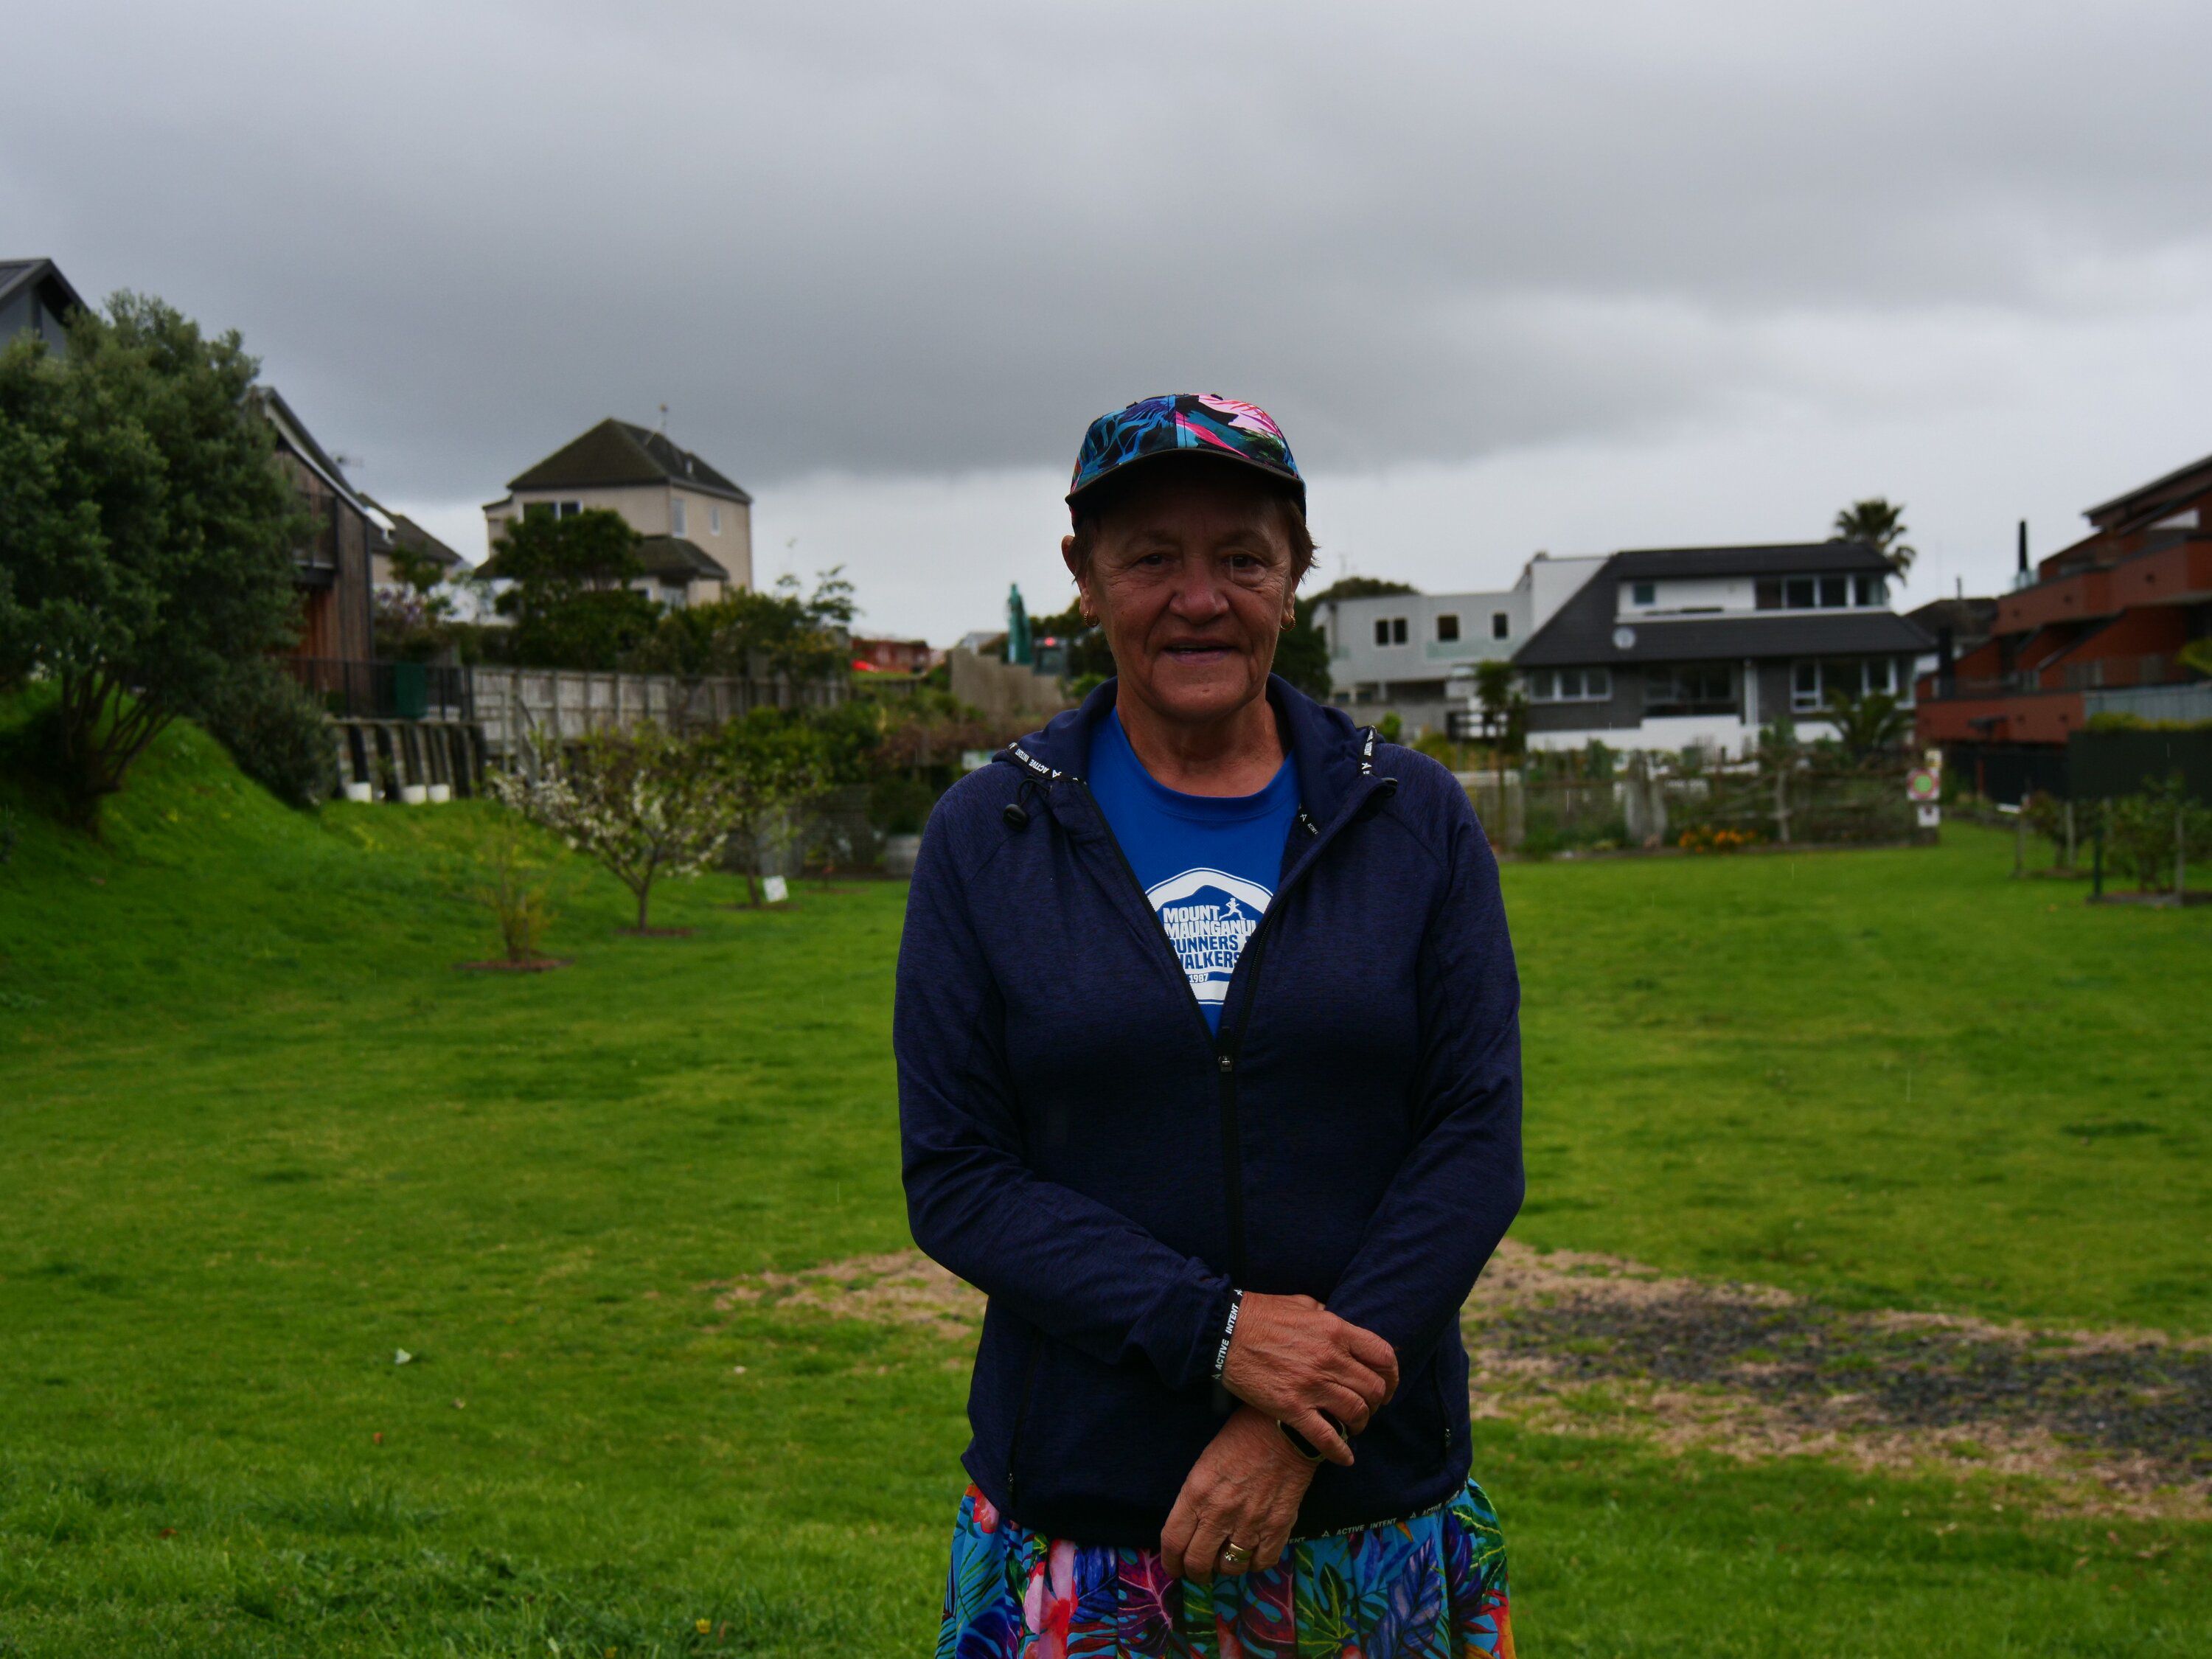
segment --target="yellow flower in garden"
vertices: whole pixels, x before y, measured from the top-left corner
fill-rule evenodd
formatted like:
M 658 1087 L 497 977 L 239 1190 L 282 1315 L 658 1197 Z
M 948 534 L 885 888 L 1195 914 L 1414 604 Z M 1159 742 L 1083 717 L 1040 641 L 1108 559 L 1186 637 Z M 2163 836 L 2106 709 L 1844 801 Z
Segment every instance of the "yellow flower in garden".
M 696 1620 L 696 1629 L 698 1633 L 703 1635 L 708 1633 L 711 1628 L 711 1620 L 702 1618 Z

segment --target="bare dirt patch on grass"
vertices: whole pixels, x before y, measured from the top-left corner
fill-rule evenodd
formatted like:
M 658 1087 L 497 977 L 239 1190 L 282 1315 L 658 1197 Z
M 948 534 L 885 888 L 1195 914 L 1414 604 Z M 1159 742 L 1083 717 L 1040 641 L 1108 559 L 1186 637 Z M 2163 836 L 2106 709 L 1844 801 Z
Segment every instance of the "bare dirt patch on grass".
M 1847 1311 L 1771 1287 L 1668 1277 L 1623 1259 L 1569 1251 L 1543 1255 L 1509 1241 L 1487 1269 L 1464 1315 L 1476 1413 L 1554 1432 L 1635 1436 L 1674 1449 L 1704 1449 L 1753 1461 L 1809 1454 L 1865 1470 L 1983 1472 L 2033 1482 L 2035 1504 L 2054 1510 L 2212 1518 L 2212 1344 L 2136 1331 L 2052 1331 L 1923 1313 Z M 742 1305 L 789 1307 L 929 1329 L 951 1340 L 971 1340 L 982 1317 L 981 1294 L 915 1252 L 860 1257 L 793 1273 L 764 1273 L 701 1286 L 724 1312 Z
M 981 1294 L 919 1252 L 902 1252 L 848 1259 L 793 1273 L 768 1273 L 701 1286 L 714 1295 L 715 1309 L 725 1312 L 742 1304 L 805 1307 L 841 1316 L 926 1328 L 952 1339 L 972 1338 L 981 1324 L 986 1300 Z
M 1869 1469 L 1976 1468 L 2049 1483 L 2045 1500 L 2065 1509 L 2212 1516 L 2212 1346 L 2139 1331 L 2051 1331 L 1929 1314 L 1847 1311 L 1767 1287 L 1663 1277 L 1632 1261 L 1562 1251 L 1545 1256 L 1509 1243 L 1487 1271 L 1465 1314 L 1477 1412 L 1570 1432 L 1639 1431 L 1668 1446 L 1704 1448 L 1752 1459 L 1809 1453 Z

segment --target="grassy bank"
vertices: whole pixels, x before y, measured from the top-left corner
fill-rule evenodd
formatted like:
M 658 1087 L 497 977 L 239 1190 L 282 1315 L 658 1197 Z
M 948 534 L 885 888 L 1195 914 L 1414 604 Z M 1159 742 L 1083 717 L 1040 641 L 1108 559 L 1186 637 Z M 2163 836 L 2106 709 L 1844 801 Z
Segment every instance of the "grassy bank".
M 753 914 L 722 878 L 673 887 L 655 920 L 695 929 L 680 940 L 618 938 L 627 901 L 610 879 L 578 871 L 551 943 L 574 967 L 526 979 L 454 971 L 489 948 L 489 920 L 458 900 L 475 809 L 334 808 L 311 820 L 277 809 L 183 730 L 163 740 L 95 848 L 31 820 L 0 896 L 0 1654 L 919 1652 L 932 1635 L 962 1431 L 962 1352 L 932 1333 L 761 1306 L 717 1307 L 714 1282 L 904 1247 L 887 1018 L 902 889 L 869 883 Z M 2203 913 L 2087 912 L 2070 888 L 2004 881 L 2008 845 L 1969 834 L 1934 852 L 1513 867 L 1506 884 L 1527 983 L 1532 1194 L 1519 1237 L 1815 1291 L 1837 1302 L 2212 1329 L 2202 1272 L 2212 1212 L 2203 1165 Z M 1753 1464 L 1486 1425 L 1479 1462 L 1512 1528 L 1523 1650 L 1561 1653 L 2177 1654 L 2212 1647 L 2212 1559 L 2200 1527 L 2047 1514 L 1996 1481 L 1850 1474 L 1802 1459 Z

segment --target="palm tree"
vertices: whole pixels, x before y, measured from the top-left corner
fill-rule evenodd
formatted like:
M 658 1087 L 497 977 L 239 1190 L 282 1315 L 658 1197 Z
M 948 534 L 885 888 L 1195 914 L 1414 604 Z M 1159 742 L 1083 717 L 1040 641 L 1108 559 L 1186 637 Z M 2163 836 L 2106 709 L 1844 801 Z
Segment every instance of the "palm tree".
M 1837 514 L 1833 528 L 1840 538 L 1866 544 L 1887 558 L 1901 580 L 1906 576 L 1917 550 L 1900 538 L 1906 533 L 1902 504 L 1893 504 L 1878 496 L 1860 500 Z
M 1857 698 L 1838 692 L 1823 713 L 1836 726 L 1838 740 L 1851 760 L 1860 763 L 1900 747 L 1911 729 L 1910 717 L 1890 693 L 1873 692 Z

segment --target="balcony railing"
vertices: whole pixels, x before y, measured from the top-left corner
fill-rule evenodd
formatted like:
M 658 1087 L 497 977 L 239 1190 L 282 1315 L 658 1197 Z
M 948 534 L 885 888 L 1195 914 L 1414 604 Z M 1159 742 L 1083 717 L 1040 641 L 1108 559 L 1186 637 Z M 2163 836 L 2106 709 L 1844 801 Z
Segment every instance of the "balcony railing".
M 1931 702 L 1997 698 L 2026 695 L 2183 684 L 2190 678 L 2170 658 L 2158 654 L 2102 657 L 2059 665 L 2055 679 L 2046 680 L 2042 671 L 2020 670 L 1993 677 L 1936 676 Z
M 2080 690 L 2127 688 L 2177 683 L 2185 677 L 2173 672 L 2170 659 L 2161 654 L 2100 658 L 2062 665 L 2062 674 L 2064 689 Z
M 470 720 L 476 719 L 471 675 L 461 665 L 294 658 L 283 659 L 283 666 L 331 714 L 340 719 L 420 720 Z

